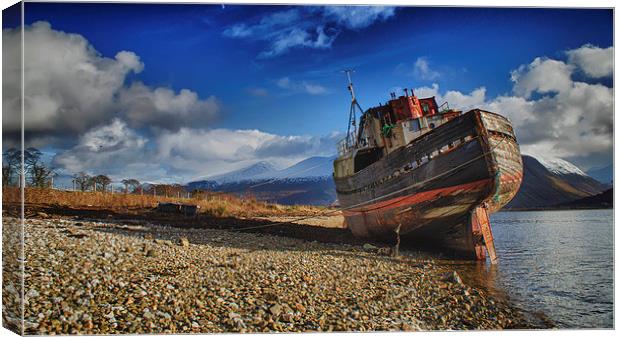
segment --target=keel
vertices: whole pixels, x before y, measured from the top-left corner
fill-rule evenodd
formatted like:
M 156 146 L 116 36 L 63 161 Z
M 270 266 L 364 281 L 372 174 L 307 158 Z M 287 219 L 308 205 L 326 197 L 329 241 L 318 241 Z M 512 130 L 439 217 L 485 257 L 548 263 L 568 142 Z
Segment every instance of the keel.
M 471 228 L 475 254 L 477 260 L 486 260 L 486 254 L 488 254 L 491 263 L 495 264 L 497 261 L 497 257 L 489 218 L 487 209 L 485 206 L 481 206 L 472 211 L 471 219 Z

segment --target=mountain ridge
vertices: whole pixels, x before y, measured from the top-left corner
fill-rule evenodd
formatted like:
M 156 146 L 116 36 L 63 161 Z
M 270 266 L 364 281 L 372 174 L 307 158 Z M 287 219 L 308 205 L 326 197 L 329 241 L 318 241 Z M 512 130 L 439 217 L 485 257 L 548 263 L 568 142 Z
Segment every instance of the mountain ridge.
M 214 180 L 207 180 L 192 182 L 187 185 L 189 189 L 206 189 L 223 192 L 250 195 L 262 200 L 276 202 L 284 204 L 297 204 L 306 203 L 314 205 L 329 205 L 336 202 L 337 197 L 331 172 L 333 157 L 310 157 L 282 170 L 271 171 L 234 181 L 219 183 Z M 520 189 L 516 196 L 504 209 L 511 210 L 546 208 L 598 194 L 605 190 L 606 186 L 588 175 L 576 166 L 565 160 L 551 157 L 545 158 L 523 155 L 524 171 L 524 178 Z

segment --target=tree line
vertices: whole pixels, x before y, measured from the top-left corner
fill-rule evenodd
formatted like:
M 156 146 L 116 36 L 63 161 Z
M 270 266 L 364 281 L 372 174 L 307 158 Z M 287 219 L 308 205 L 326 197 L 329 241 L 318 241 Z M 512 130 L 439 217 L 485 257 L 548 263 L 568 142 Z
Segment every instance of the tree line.
M 46 165 L 42 160 L 43 152 L 33 147 L 24 150 L 24 173 L 25 185 L 29 187 L 46 188 L 54 188 L 53 183 L 53 178 L 58 175 L 54 170 Z M 121 181 L 124 187 L 123 192 L 134 194 L 148 194 L 161 196 L 178 197 L 183 197 L 187 196 L 187 192 L 184 186 L 177 184 L 150 184 L 145 188 L 138 179 L 128 178 Z M 3 152 L 2 176 L 3 186 L 20 186 L 21 151 L 19 149 L 11 148 Z M 84 192 L 89 191 L 94 191 L 107 192 L 111 190 L 112 179 L 106 175 L 90 175 L 85 172 L 80 172 L 72 176 L 72 189 Z
M 42 188 L 51 187 L 53 178 L 57 173 L 42 162 L 42 154 L 40 150 L 31 147 L 24 150 L 24 179 L 27 186 L 37 187 Z M 15 186 L 20 184 L 21 155 L 21 151 L 15 148 L 11 148 L 3 152 L 3 160 L 2 173 L 3 185 L 7 186 L 11 185 Z

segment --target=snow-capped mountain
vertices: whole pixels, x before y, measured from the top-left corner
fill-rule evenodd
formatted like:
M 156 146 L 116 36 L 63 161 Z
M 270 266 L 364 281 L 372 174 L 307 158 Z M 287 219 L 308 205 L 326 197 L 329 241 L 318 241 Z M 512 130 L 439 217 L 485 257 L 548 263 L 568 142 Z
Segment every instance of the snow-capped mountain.
M 335 187 L 332 177 L 332 165 L 334 157 L 310 157 L 282 170 L 276 170 L 274 166 L 264 161 L 239 170 L 233 171 L 229 173 L 211 177 L 204 180 L 190 182 L 187 186 L 188 190 L 200 189 L 247 195 L 249 194 L 261 200 L 276 202 L 282 204 L 298 204 L 321 205 L 331 204 L 336 200 Z
M 573 164 L 565 160 L 560 158 L 552 157 L 537 155 L 530 155 L 537 160 L 551 172 L 557 174 L 576 174 L 584 176 L 588 175 L 579 168 Z
M 308 158 L 289 167 L 282 170 L 268 172 L 254 177 L 251 179 L 287 179 L 302 178 L 325 177 L 329 177 L 332 175 L 333 167 L 333 161 L 336 157 L 319 157 L 317 156 Z
M 274 165 L 266 161 L 262 161 L 246 167 L 227 173 L 209 177 L 206 180 L 217 182 L 219 184 L 223 184 L 237 182 L 245 180 L 249 180 L 262 179 L 261 176 L 269 176 L 273 173 L 278 172 Z
M 229 172 L 224 174 L 208 177 L 204 180 L 191 182 L 188 184 L 194 186 L 203 185 L 209 182 L 211 186 L 213 183 L 221 185 L 233 183 L 250 182 L 258 182 L 266 180 L 306 179 L 317 178 L 331 177 L 334 157 L 321 157 L 318 156 L 305 159 L 287 168 L 278 171 L 273 164 L 263 161 L 257 163 L 244 168 Z
M 585 173 L 574 165 L 567 161 L 555 158 L 551 159 L 547 158 L 535 157 L 528 155 L 523 155 L 523 180 L 520 188 L 517 194 L 504 209 L 517 209 L 548 208 L 557 205 L 597 194 L 605 190 L 605 186 Z

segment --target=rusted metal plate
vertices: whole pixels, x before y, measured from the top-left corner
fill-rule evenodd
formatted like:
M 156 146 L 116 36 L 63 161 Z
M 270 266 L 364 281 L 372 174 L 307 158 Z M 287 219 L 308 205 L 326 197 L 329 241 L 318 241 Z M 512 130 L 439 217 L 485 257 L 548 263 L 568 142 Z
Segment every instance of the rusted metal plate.
M 496 263 L 497 259 L 493 236 L 487 210 L 485 207 L 477 207 L 474 212 L 471 220 L 476 222 L 481 234 L 483 239 L 484 245 L 489 256 L 491 263 Z M 482 260 L 485 258 L 479 258 Z

